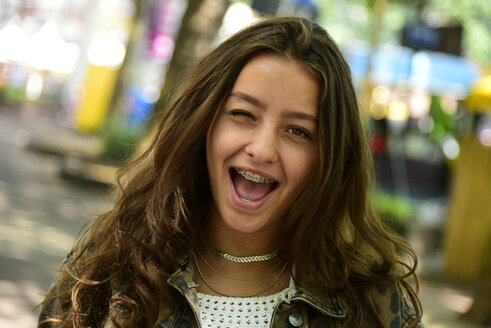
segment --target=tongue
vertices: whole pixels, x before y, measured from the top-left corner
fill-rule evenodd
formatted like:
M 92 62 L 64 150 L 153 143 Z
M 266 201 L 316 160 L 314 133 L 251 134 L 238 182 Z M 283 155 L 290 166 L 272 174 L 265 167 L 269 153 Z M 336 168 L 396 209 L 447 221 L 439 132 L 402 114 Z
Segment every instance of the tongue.
M 273 184 L 269 183 L 257 183 L 246 179 L 238 174 L 234 174 L 233 179 L 234 185 L 239 196 L 242 198 L 253 201 L 258 200 L 262 198 L 268 194 L 273 188 Z

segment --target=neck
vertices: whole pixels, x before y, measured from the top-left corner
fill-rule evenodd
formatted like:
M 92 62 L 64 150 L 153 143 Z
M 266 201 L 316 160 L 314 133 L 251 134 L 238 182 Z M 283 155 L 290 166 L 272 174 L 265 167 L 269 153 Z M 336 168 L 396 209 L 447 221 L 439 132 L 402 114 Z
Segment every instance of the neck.
M 199 292 L 214 294 L 231 295 L 265 295 L 281 291 L 289 285 L 290 267 L 289 263 L 278 255 L 266 260 L 242 263 L 230 260 L 209 249 L 204 240 L 198 240 L 195 251 L 195 260 L 197 265 L 195 271 L 195 277 Z M 203 238 L 216 250 L 237 257 L 251 257 L 268 254 L 280 249 L 282 245 L 282 231 L 278 228 L 279 224 L 272 224 L 253 231 L 245 231 L 234 229 L 221 218 L 216 209 L 212 208 L 209 212 L 202 227 Z
M 275 256 L 270 259 L 262 261 L 240 263 L 226 259 L 222 256 L 218 256 L 206 246 L 206 241 L 202 240 L 195 250 L 193 254 L 196 265 L 195 270 L 195 278 L 198 285 L 198 292 L 226 296 L 236 296 L 249 297 L 269 294 L 279 292 L 288 286 L 290 267 L 287 261 L 283 260 L 278 256 Z M 241 255 L 246 257 L 252 255 Z M 252 254 L 247 252 L 243 254 Z
M 272 227 L 267 228 L 260 231 L 250 232 L 237 231 L 229 228 L 218 216 L 212 213 L 205 221 L 202 232 L 204 237 L 212 247 L 220 251 L 231 255 L 243 257 L 244 256 L 253 256 L 267 254 L 281 249 L 281 231 Z

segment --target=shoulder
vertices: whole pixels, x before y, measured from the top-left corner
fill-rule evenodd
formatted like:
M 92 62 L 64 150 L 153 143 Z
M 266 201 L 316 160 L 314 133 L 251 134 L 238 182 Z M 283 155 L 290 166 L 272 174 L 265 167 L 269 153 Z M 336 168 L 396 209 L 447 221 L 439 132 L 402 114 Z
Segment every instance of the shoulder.
M 77 251 L 77 248 L 73 248 L 66 256 L 63 260 L 57 274 L 51 284 L 43 302 L 41 304 L 38 322 L 38 326 L 44 328 L 54 327 L 54 322 L 58 321 L 64 317 L 64 304 L 67 304 L 68 292 L 75 282 L 66 272 L 71 265 L 74 257 Z
M 420 321 L 422 313 L 420 304 L 416 294 L 406 282 L 394 279 L 386 281 L 374 283 L 368 287 L 367 292 L 368 300 L 371 304 L 384 325 L 384 327 L 396 328 L 423 327 Z

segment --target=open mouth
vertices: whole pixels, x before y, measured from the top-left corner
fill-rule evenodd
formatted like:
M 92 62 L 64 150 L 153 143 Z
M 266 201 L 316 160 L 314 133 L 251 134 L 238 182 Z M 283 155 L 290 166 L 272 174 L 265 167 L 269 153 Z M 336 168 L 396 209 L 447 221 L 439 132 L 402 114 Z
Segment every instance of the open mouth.
M 241 200 L 245 202 L 250 202 L 257 201 L 262 199 L 271 193 L 278 186 L 278 182 L 266 177 L 246 171 L 241 169 L 235 168 L 231 168 L 230 171 L 231 178 L 236 191 Z

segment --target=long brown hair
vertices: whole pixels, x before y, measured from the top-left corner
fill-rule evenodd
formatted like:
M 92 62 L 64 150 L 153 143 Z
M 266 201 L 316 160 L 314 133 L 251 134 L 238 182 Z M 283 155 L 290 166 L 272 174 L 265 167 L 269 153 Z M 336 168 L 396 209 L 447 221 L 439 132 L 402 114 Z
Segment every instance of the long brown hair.
M 368 284 L 389 279 L 398 279 L 408 288 L 415 306 L 419 309 L 417 298 L 405 279 L 414 275 L 416 257 L 409 245 L 400 237 L 386 229 L 372 210 L 368 196 L 373 172 L 370 151 L 363 128 L 349 68 L 336 44 L 322 27 L 303 18 L 283 17 L 262 20 L 232 36 L 200 61 L 180 93 L 165 112 L 150 145 L 143 154 L 129 162 L 118 174 L 120 185 L 114 208 L 93 220 L 82 242 L 83 246 L 61 273 L 53 298 L 60 302 L 65 310 L 59 321 L 62 327 L 86 327 L 102 322 L 111 309 L 113 322 L 124 327 L 134 326 L 155 327 L 164 315 L 164 304 L 172 303 L 172 291 L 165 281 L 176 268 L 178 256 L 192 250 L 207 204 L 211 201 L 205 155 L 206 135 L 216 112 L 225 101 L 240 71 L 251 58 L 260 53 L 269 52 L 301 63 L 318 78 L 321 88 L 319 115 L 319 142 L 320 162 L 310 182 L 294 204 L 285 220 L 289 242 L 283 246 L 289 260 L 296 265 L 296 284 L 313 283 L 320 288 L 340 292 L 351 309 L 350 326 L 364 327 L 368 315 L 377 318 L 375 311 L 366 310 L 367 301 L 363 291 Z M 111 284 L 124 280 L 126 285 L 121 294 L 111 295 Z M 404 264 L 400 258 L 413 258 L 411 264 Z M 117 316 L 123 314 L 126 320 L 120 322 Z

